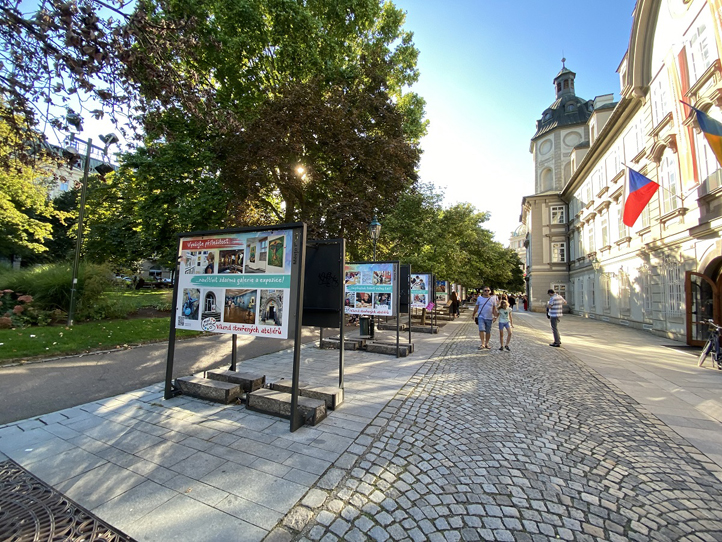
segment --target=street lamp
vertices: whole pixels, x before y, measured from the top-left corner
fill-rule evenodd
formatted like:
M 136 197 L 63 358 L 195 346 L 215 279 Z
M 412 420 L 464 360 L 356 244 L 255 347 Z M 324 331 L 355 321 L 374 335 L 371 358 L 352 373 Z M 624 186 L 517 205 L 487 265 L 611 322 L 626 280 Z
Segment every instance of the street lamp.
M 82 180 L 81 185 L 81 197 L 79 209 L 76 245 L 73 265 L 70 301 L 67 324 L 69 327 L 73 325 L 73 320 L 76 298 L 77 281 L 79 266 L 80 254 L 82 246 L 83 226 L 90 162 L 90 158 L 92 147 L 92 138 L 88 138 L 86 145 L 86 153 Z M 99 138 L 105 143 L 104 154 L 107 157 L 108 150 L 111 145 L 120 141 L 116 135 L 112 133 Z M 108 172 L 108 165 L 102 163 L 94 169 L 103 175 Z M 79 155 L 78 151 L 74 147 L 68 146 L 64 150 L 75 157 Z
M 373 261 L 376 262 L 376 248 L 377 242 L 380 236 L 381 227 L 381 223 L 379 223 L 376 215 L 375 214 L 372 221 L 369 225 L 369 232 L 371 237 L 373 241 Z
M 377 242 L 380 236 L 381 224 L 378 220 L 375 214 L 372 221 L 369 225 L 369 231 L 371 238 L 373 242 L 373 262 L 377 261 L 376 260 L 376 248 Z M 372 314 L 370 324 L 370 338 L 373 339 L 375 332 L 375 320 Z

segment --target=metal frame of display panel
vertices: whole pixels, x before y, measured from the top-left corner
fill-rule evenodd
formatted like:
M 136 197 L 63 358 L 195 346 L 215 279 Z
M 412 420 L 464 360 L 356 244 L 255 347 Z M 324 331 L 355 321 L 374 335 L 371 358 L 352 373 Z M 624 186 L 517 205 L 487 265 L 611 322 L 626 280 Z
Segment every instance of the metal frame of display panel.
M 293 374 L 290 421 L 290 431 L 294 431 L 303 425 L 304 421 L 298 409 L 300 357 L 302 331 L 303 295 L 306 249 L 306 223 L 291 223 L 270 226 L 235 228 L 231 229 L 190 232 L 178 234 L 176 269 L 176 279 L 173 290 L 172 311 L 168 344 L 164 398 L 167 400 L 180 393 L 173 385 L 173 372 L 178 304 L 181 270 L 183 241 L 191 237 L 211 238 L 215 236 L 246 234 L 256 232 L 262 234 L 287 230 L 291 231 L 292 245 L 290 249 L 291 253 L 290 282 L 289 286 L 288 323 L 287 327 L 289 339 L 292 331 L 294 341 Z M 232 346 L 232 367 L 235 367 L 236 353 L 235 340 Z M 244 264 L 246 256 L 244 252 Z M 232 333 L 234 339 L 236 334 Z M 286 255 L 284 250 L 284 260 Z

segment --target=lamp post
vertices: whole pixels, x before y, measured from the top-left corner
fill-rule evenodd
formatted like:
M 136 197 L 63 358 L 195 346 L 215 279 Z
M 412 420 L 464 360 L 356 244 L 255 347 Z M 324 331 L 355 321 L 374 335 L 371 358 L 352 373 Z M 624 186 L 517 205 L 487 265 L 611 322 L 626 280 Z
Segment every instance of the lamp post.
M 80 254 L 82 246 L 83 226 L 87 189 L 88 178 L 90 165 L 90 158 L 92 147 L 92 138 L 88 138 L 86 145 L 86 153 L 82 180 L 81 183 L 81 195 L 78 218 L 77 235 L 72 274 L 71 290 L 70 301 L 67 324 L 69 327 L 73 325 L 73 320 L 76 300 L 77 280 L 79 268 Z M 108 150 L 111 145 L 120 141 L 114 133 L 99 137 L 105 144 L 104 151 L 104 155 L 107 156 Z M 103 163 L 95 168 L 99 173 L 103 174 L 107 173 L 110 166 Z M 74 155 L 77 156 L 77 151 L 75 151 Z M 72 152 L 70 148 L 67 152 Z
M 375 214 L 372 221 L 369 225 L 369 231 L 371 238 L 373 242 L 373 262 L 377 261 L 376 260 L 376 250 L 377 242 L 379 238 L 381 229 L 381 224 L 378 220 Z M 370 325 L 370 338 L 373 339 L 375 331 L 375 320 L 372 314 Z

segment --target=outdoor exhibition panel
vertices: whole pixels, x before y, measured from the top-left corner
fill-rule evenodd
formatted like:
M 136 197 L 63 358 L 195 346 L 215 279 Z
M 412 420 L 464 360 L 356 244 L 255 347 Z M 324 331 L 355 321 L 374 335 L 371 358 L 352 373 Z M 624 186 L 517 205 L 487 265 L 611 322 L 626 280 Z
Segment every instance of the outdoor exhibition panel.
M 305 423 L 298 411 L 298 388 L 300 365 L 301 335 L 306 244 L 306 226 L 302 223 L 185 233 L 178 236 L 177 260 L 165 382 L 165 399 L 169 399 L 180 392 L 173 385 L 173 372 L 176 328 L 233 335 L 232 370 L 235 370 L 237 335 L 243 335 L 294 340 L 293 373 L 290 415 L 290 426 L 292 432 Z
M 435 286 L 436 300 L 437 304 L 446 304 L 449 299 L 449 290 L 450 284 L 448 281 L 436 280 Z
M 288 227 L 283 229 L 270 228 L 196 235 L 181 236 L 178 258 L 180 263 L 179 268 L 175 318 L 175 327 L 179 329 L 273 337 L 286 340 L 291 334 L 290 309 L 293 279 L 298 285 L 300 268 L 293 264 L 302 248 L 299 230 Z
M 413 273 L 411 276 L 411 307 L 420 309 L 427 308 L 429 304 L 434 302 L 431 296 L 432 274 L 423 274 Z
M 344 277 L 345 299 L 345 313 L 350 314 L 396 317 L 398 311 L 397 307 L 399 292 L 399 262 L 375 262 L 373 263 L 346 263 Z

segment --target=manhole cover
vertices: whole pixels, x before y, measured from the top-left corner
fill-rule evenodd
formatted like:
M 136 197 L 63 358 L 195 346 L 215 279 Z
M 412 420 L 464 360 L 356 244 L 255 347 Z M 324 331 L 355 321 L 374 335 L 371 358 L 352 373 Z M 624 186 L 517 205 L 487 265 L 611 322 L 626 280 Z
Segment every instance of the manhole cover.
M 76 542 L 106 541 L 111 542 L 135 542 L 131 538 L 107 525 L 89 512 L 82 508 L 35 477 L 11 460 L 0 462 L 0 531 L 3 541 L 12 542 L 30 542 L 61 541 L 71 540 Z

